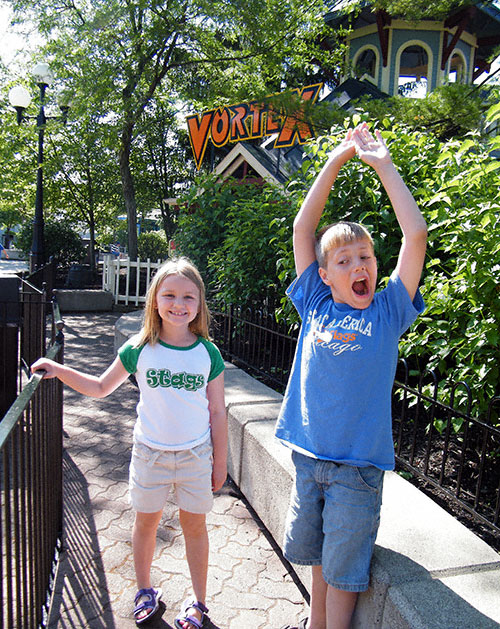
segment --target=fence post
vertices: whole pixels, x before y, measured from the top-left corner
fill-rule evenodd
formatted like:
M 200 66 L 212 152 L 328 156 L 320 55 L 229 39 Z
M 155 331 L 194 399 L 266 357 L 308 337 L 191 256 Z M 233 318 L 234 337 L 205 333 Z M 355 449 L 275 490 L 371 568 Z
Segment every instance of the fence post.
M 18 349 L 20 317 L 20 298 L 19 294 L 20 280 L 16 275 L 0 275 L 0 395 L 0 421 L 17 397 Z
M 230 357 L 232 358 L 233 356 L 232 352 L 233 346 L 233 304 L 231 303 L 229 307 L 228 328 L 227 332 L 228 346 L 228 352 Z

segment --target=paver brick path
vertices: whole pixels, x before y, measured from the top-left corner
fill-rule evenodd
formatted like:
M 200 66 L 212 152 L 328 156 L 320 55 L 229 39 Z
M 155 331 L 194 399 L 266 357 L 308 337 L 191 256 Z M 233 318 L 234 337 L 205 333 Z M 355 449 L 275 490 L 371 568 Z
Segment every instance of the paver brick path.
M 129 629 L 136 626 L 132 615 L 133 597 L 136 591 L 130 538 L 134 515 L 128 504 L 128 470 L 138 390 L 131 382 L 127 382 L 105 400 L 83 397 L 65 386 L 64 415 L 64 463 L 65 517 L 64 548 L 56 577 L 55 590 L 48 624 L 49 628 Z M 287 569 L 237 493 L 227 484 L 216 496 L 213 510 L 207 519 L 211 545 L 207 602 L 214 625 L 221 629 L 274 629 L 307 615 L 307 604 Z M 142 626 L 153 629 L 171 627 L 182 602 L 190 592 L 190 582 L 176 507 L 173 502 L 168 502 L 160 527 L 152 574 L 154 585 L 163 588 L 162 608 L 152 621 Z M 69 365 L 96 374 L 101 373 L 114 359 L 114 325 L 119 313 L 65 315 L 65 362 Z

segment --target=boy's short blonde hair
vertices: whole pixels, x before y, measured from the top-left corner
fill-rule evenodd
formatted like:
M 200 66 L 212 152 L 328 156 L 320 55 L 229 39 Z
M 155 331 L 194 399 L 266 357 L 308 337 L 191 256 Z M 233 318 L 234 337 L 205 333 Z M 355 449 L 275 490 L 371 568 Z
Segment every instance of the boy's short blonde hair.
M 319 230 L 316 236 L 316 256 L 319 266 L 325 269 L 327 255 L 330 250 L 338 247 L 346 243 L 350 243 L 359 240 L 367 239 L 373 248 L 374 244 L 371 235 L 365 227 L 358 223 L 342 221 L 337 223 L 328 225 Z

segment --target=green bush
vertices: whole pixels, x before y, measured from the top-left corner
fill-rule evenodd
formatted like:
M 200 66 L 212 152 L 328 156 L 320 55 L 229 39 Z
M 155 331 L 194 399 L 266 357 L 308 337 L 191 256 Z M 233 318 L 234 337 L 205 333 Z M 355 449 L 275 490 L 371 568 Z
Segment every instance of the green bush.
M 138 255 L 141 260 L 145 260 L 149 259 L 152 261 L 162 260 L 167 258 L 169 254 L 169 243 L 161 232 L 147 232 L 139 235 L 138 238 Z
M 73 263 L 83 262 L 86 252 L 85 247 L 79 235 L 68 223 L 64 222 L 47 221 L 44 226 L 44 238 L 45 254 L 47 261 L 51 256 L 55 259 L 60 267 L 67 268 Z M 16 246 L 20 248 L 25 254 L 29 254 L 32 245 L 33 235 L 33 225 L 31 222 L 24 225 L 18 234 L 16 234 Z
M 422 210 L 429 227 L 428 249 L 421 290 L 427 305 L 426 311 L 403 337 L 400 344 L 401 355 L 410 359 L 414 369 L 434 369 L 443 385 L 440 400 L 449 402 L 450 383 L 466 381 L 474 393 L 475 412 L 485 417 L 490 399 L 499 394 L 500 296 L 498 277 L 500 270 L 500 162 L 492 156 L 500 149 L 500 138 L 484 140 L 479 133 L 471 133 L 463 139 L 444 142 L 386 118 L 378 124 L 388 145 L 394 162 Z M 293 218 L 332 148 L 345 134 L 345 128 L 336 128 L 330 136 L 319 138 L 309 144 L 303 166 L 283 192 L 271 187 L 217 182 L 212 178 L 200 179 L 189 197 L 190 203 L 180 214 L 177 239 L 182 253 L 194 259 L 220 299 L 242 304 L 253 298 L 261 303 L 269 293 L 281 296 L 281 307 L 276 310 L 276 316 L 293 328 L 299 324 L 296 312 L 283 293 L 295 276 L 292 243 Z M 402 235 L 387 195 L 374 171 L 355 157 L 342 168 L 327 203 L 321 224 L 344 219 L 362 222 L 373 234 L 379 266 L 379 289 L 384 286 L 396 263 Z M 500 119 L 500 104 L 488 113 L 490 123 Z M 455 404 L 462 404 L 464 388 L 460 388 L 455 397 Z M 356 125 L 362 116 L 356 115 L 346 124 Z
M 492 149 L 500 149 L 500 137 L 483 143 L 477 135 L 471 134 L 463 141 L 453 141 L 442 145 L 432 181 L 433 185 L 419 191 L 419 201 L 425 212 L 430 228 L 431 244 L 423 293 L 428 308 L 400 345 L 405 355 L 416 354 L 424 359 L 429 369 L 435 369 L 442 377 L 454 382 L 465 381 L 470 386 L 483 417 L 487 414 L 489 401 L 499 393 L 500 305 L 500 290 L 498 279 L 500 268 L 500 162 L 492 156 Z M 500 119 L 500 104 L 490 109 L 489 120 Z M 458 403 L 465 401 L 464 388 L 457 392 Z M 461 425 L 459 420 L 454 428 L 459 429 Z M 498 407 L 492 411 L 498 416 Z
M 217 299 L 227 303 L 257 302 L 262 303 L 266 300 L 273 305 L 282 295 L 282 289 L 277 270 L 277 262 L 280 246 L 277 236 L 277 230 L 282 222 L 291 220 L 289 202 L 279 188 L 266 185 L 254 191 L 254 197 L 236 199 L 227 210 L 225 236 L 221 245 L 209 257 L 209 264 L 215 275 L 215 287 Z
M 255 270 L 260 267 L 259 290 L 263 290 L 266 285 L 273 286 L 276 282 L 275 262 L 274 253 L 267 251 L 268 237 L 273 234 L 267 230 L 266 224 L 276 215 L 273 205 L 284 194 L 279 190 L 257 185 L 252 181 L 243 182 L 230 179 L 223 182 L 218 181 L 214 176 L 199 176 L 190 191 L 182 198 L 175 240 L 178 252 L 190 258 L 198 267 L 207 285 L 208 292 L 230 301 L 243 295 L 256 294 L 254 282 L 259 273 Z M 237 291 L 238 284 L 242 290 Z

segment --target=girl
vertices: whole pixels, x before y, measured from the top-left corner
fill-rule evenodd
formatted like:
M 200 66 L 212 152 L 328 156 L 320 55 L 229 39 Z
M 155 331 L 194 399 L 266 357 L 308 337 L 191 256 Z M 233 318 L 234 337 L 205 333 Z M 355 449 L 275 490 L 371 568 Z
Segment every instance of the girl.
M 197 270 L 187 259 L 170 260 L 158 270 L 147 292 L 143 326 L 140 332 L 121 347 L 113 363 L 100 377 L 92 376 L 43 358 L 32 364 L 32 371 L 45 370 L 44 378 L 56 377 L 80 393 L 95 397 L 106 397 L 132 374 L 136 377 L 140 392 L 129 479 L 130 501 L 136 513 L 132 536 L 134 561 L 138 590 L 134 600 L 134 614 L 137 625 L 149 620 L 159 607 L 162 590 L 151 586 L 150 571 L 155 547 L 157 530 L 170 487 L 174 486 L 184 538 L 194 597 L 185 601 L 174 623 L 178 629 L 198 629 L 202 627 L 207 610 L 205 603 L 209 545 L 205 518 L 213 503 L 212 492 L 221 488 L 226 478 L 227 448 L 227 422 L 224 398 L 223 360 L 217 348 L 208 339 L 209 312 L 205 300 L 204 284 Z

